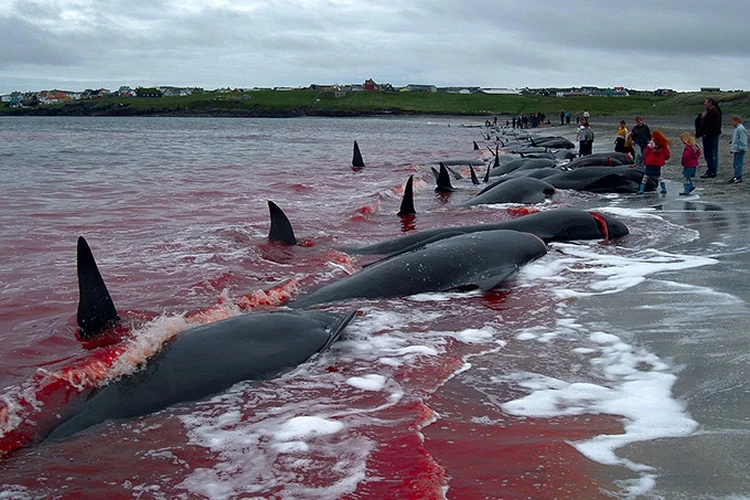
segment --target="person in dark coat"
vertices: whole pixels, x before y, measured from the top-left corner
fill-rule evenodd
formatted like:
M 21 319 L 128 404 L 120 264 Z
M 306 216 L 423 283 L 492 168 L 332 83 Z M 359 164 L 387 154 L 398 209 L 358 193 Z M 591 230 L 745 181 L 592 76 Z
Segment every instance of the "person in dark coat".
M 706 171 L 700 178 L 713 178 L 717 176 L 718 172 L 719 144 L 719 140 L 721 133 L 721 111 L 716 100 L 708 96 L 704 102 L 706 110 L 700 125 L 700 129 L 703 139 L 703 152 L 707 167 Z

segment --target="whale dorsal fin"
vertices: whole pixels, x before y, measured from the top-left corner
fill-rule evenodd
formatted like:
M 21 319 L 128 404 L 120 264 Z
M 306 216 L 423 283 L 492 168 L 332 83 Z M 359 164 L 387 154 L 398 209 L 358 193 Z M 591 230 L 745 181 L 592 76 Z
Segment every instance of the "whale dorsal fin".
M 401 204 L 400 209 L 397 215 L 401 216 L 405 216 L 416 215 L 414 204 L 413 189 L 413 174 L 408 179 L 404 189 L 404 193 Z
M 489 162 L 487 166 L 487 169 L 484 176 L 483 181 L 485 183 L 489 183 L 490 176 L 490 172 L 492 168 L 492 162 Z
M 452 192 L 456 189 L 451 185 L 450 174 L 445 164 L 440 161 L 440 168 L 438 173 L 437 182 L 437 187 L 434 189 L 439 192 Z
M 494 167 L 499 167 L 500 164 L 499 159 L 499 148 L 496 144 L 496 146 L 494 154 Z
M 457 180 L 461 180 L 463 177 L 461 174 L 454 169 L 448 166 L 446 166 L 446 168 L 456 181 Z
M 113 326 L 120 320 L 113 302 L 99 271 L 89 246 L 83 236 L 79 236 L 77 244 L 77 270 L 79 290 L 79 298 L 77 314 L 77 321 L 79 328 L 79 334 L 81 338 L 88 339 Z
M 473 141 L 473 150 L 475 151 L 480 149 L 476 141 Z
M 292 226 L 285 213 L 273 202 L 269 200 L 268 202 L 271 224 L 268 237 L 269 241 L 276 242 L 292 246 L 298 244 L 294 234 Z
M 362 157 L 357 141 L 355 139 L 354 143 L 353 152 L 352 167 L 359 168 L 366 167 Z
M 470 170 L 471 180 L 473 185 L 477 185 L 480 184 L 480 183 L 476 175 L 476 173 L 472 166 L 470 164 Z

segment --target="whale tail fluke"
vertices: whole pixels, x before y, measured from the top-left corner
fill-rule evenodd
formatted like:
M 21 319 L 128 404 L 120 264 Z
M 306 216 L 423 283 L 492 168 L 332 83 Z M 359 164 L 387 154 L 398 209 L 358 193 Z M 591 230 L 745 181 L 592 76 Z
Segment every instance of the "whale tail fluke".
M 79 336 L 83 339 L 89 339 L 106 330 L 116 325 L 120 320 L 113 302 L 96 264 L 95 260 L 88 244 L 83 236 L 79 236 L 77 243 L 77 270 L 79 290 L 79 299 L 77 313 L 77 321 L 79 328 Z
M 411 216 L 416 215 L 416 211 L 414 206 L 413 185 L 413 175 L 409 176 L 409 177 L 405 186 L 401 204 L 400 209 L 397 215 L 402 216 Z
M 269 200 L 268 202 L 271 224 L 268 237 L 269 241 L 291 246 L 297 245 L 297 241 L 291 224 L 285 213 L 273 202 Z
M 361 168 L 366 167 L 362 157 L 357 141 L 355 139 L 354 143 L 353 152 L 352 167 L 357 168 Z

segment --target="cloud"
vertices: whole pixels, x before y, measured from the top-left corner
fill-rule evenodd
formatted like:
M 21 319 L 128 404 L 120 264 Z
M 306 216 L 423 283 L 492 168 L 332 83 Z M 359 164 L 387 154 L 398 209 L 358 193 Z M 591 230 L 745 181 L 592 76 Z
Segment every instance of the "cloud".
M 0 92 L 7 92 L 24 83 L 60 88 L 62 82 L 86 86 L 151 85 L 243 86 L 306 85 L 313 82 L 350 83 L 370 78 L 399 85 L 418 83 L 520 87 L 591 85 L 691 89 L 709 85 L 741 89 L 750 76 L 747 51 L 750 34 L 739 20 L 750 15 L 750 3 L 720 1 L 711 3 L 688 0 L 658 6 L 639 0 L 616 4 L 583 0 L 521 2 L 506 0 L 475 0 L 469 3 L 452 0 L 382 2 L 353 0 L 232 1 L 228 0 L 118 0 L 103 2 L 90 0 L 0 0 Z

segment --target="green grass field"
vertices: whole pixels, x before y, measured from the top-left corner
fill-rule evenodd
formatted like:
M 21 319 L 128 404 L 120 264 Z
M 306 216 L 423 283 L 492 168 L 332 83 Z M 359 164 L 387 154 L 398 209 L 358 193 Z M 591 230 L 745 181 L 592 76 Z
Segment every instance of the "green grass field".
M 667 97 L 645 96 L 613 97 L 553 97 L 502 95 L 364 91 L 347 93 L 337 98 L 330 92 L 311 90 L 269 91 L 226 92 L 211 92 L 183 97 L 139 98 L 107 98 L 19 109 L 0 108 L 0 113 L 7 115 L 111 115 L 244 116 L 347 116 L 397 114 L 469 115 L 473 116 L 512 115 L 543 112 L 554 122 L 561 110 L 569 110 L 575 115 L 587 110 L 598 116 L 615 116 L 636 114 L 686 116 L 695 115 L 702 110 L 706 93 L 682 93 Z M 711 95 L 720 101 L 724 114 L 750 115 L 750 92 L 728 92 Z

